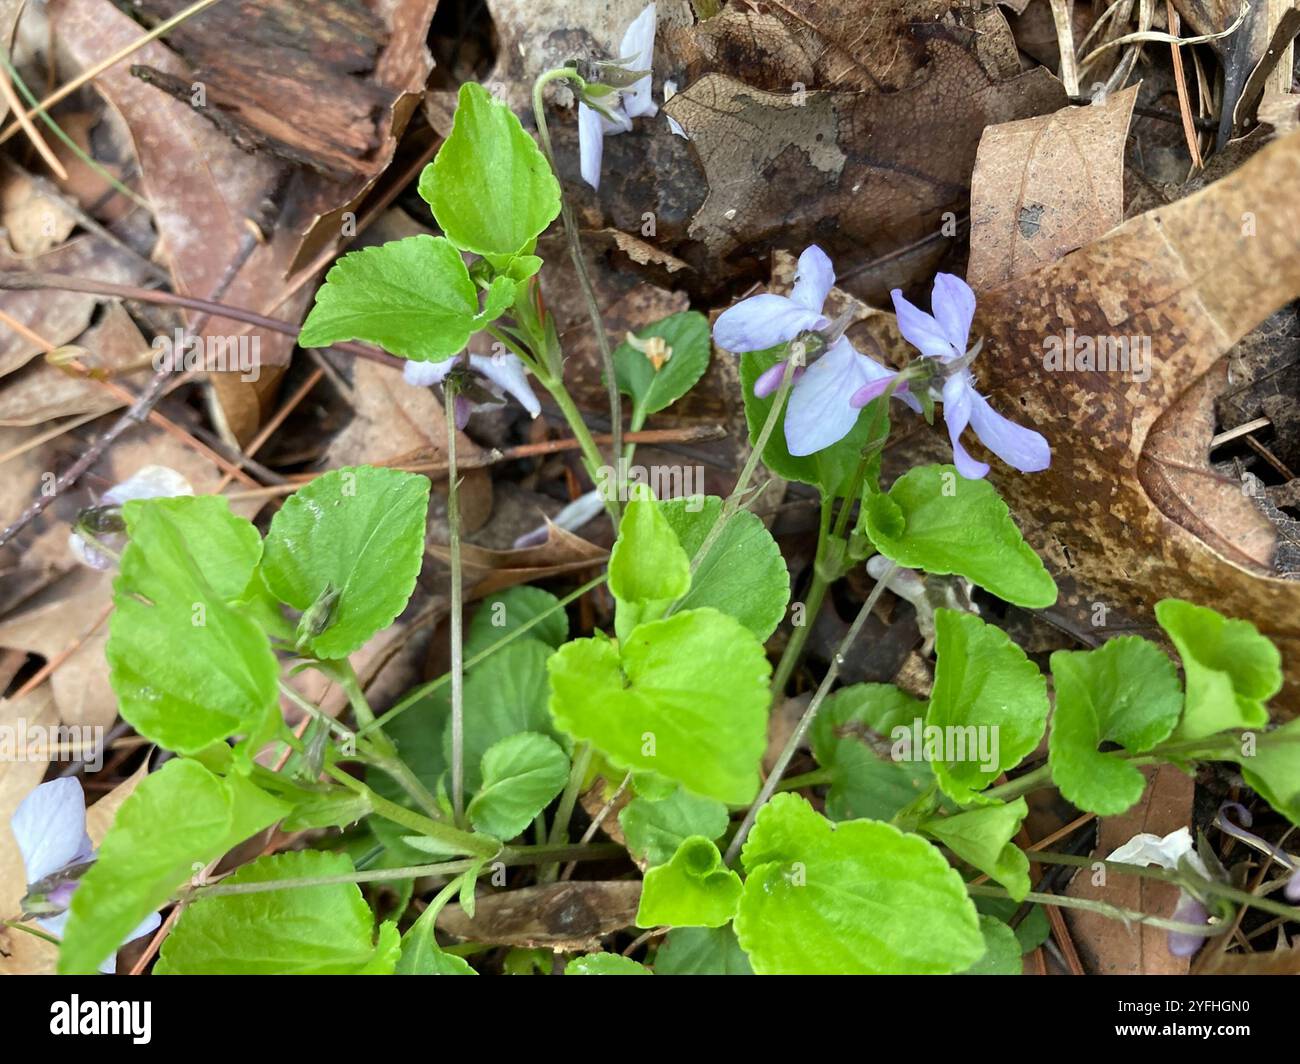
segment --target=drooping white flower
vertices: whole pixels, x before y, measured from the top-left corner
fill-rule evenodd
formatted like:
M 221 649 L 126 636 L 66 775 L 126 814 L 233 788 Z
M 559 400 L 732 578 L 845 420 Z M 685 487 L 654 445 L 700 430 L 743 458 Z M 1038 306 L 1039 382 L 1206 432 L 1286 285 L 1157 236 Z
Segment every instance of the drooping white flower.
M 656 26 L 656 5 L 650 2 L 628 27 L 622 39 L 618 57 L 612 65 L 630 72 L 645 72 L 644 76 L 631 84 L 597 96 L 589 93 L 578 104 L 580 167 L 582 178 L 594 189 L 598 189 L 603 158 L 603 137 L 631 131 L 633 118 L 654 116 L 659 109 L 652 96 L 652 78 L 651 73 Z
M 130 500 L 194 495 L 194 490 L 185 477 L 175 470 L 162 465 L 149 465 L 141 468 L 125 481 L 110 488 L 99 501 L 98 508 L 121 506 Z M 82 564 L 97 570 L 107 570 L 113 565 L 113 560 L 89 542 L 75 530 L 69 537 L 68 548 Z M 125 533 L 113 530 L 107 530 L 95 537 L 106 547 L 119 554 L 126 542 Z

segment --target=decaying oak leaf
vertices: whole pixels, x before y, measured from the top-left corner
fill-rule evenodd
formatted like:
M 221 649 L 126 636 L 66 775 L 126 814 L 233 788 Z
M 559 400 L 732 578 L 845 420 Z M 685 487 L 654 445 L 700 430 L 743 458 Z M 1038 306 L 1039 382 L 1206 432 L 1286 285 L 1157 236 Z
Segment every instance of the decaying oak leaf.
M 921 64 L 921 57 L 909 39 L 909 29 L 913 24 L 936 20 L 947 14 L 952 7 L 950 0 L 877 0 L 865 5 L 858 0 L 774 0 L 773 7 L 786 21 L 813 29 L 824 43 L 823 48 L 838 69 L 833 76 L 834 81 L 848 87 L 886 91 L 905 87 Z
M 1197 469 L 1203 468 L 1212 422 L 1189 426 L 1178 402 L 1246 333 L 1300 293 L 1300 133 L 1268 145 L 1232 174 L 1192 195 L 1136 218 L 1054 263 L 982 294 L 973 335 L 987 338 L 977 366 L 997 408 L 1044 433 L 1054 447 L 1051 469 L 1026 477 L 994 464 L 997 485 L 1060 575 L 1063 596 L 1050 614 L 1086 642 L 1097 641 L 1104 627 L 1149 627 L 1154 602 L 1170 596 L 1206 603 L 1230 616 L 1251 620 L 1281 648 L 1289 687 L 1275 707 L 1282 716 L 1294 716 L 1300 683 L 1300 584 L 1260 575 L 1224 553 L 1239 529 L 1225 528 L 1210 542 L 1195 531 L 1204 518 L 1241 491 L 1240 483 L 1203 471 L 1203 490 L 1189 498 L 1166 473 L 1171 465 L 1185 466 L 1185 451 L 1170 459 L 1167 438 L 1199 439 Z M 1051 348 L 1074 355 L 1082 339 L 1102 346 L 1109 368 L 1052 371 Z M 1137 361 L 1120 362 L 1115 341 L 1124 336 Z
M 1086 244 L 1122 222 L 1124 155 L 1128 128 L 1139 87 L 1134 86 L 1091 106 L 1067 107 L 1050 114 L 988 127 L 983 132 L 971 181 L 971 250 L 966 281 L 978 290 L 1015 278 Z
M 1189 959 L 1172 956 L 1167 947 L 1167 931 L 1149 926 L 1126 926 L 1123 922 L 1085 911 L 1067 910 L 1067 918 L 1088 971 L 1093 974 L 1148 974 L 1175 975 L 1188 973 Z M 1171 764 L 1144 770 L 1150 783 L 1141 801 L 1124 815 L 1099 819 L 1096 859 L 1103 859 L 1138 833 L 1168 834 L 1189 825 L 1195 781 Z M 1106 869 L 1104 884 L 1095 882 L 1093 869 L 1081 868 L 1070 881 L 1065 893 L 1073 897 L 1088 899 L 1167 918 L 1172 916 L 1179 890 L 1174 885 Z
M 555 883 L 496 894 L 485 894 L 476 899 L 474 919 L 469 919 L 458 904 L 448 905 L 437 917 L 437 929 L 466 940 L 525 948 L 547 947 L 559 952 L 589 950 L 598 947 L 601 937 L 634 924 L 642 887 L 639 881 L 581 881 Z
M 991 77 L 964 45 L 937 35 L 926 42 L 930 63 L 906 89 L 886 94 L 824 92 L 774 93 L 757 90 L 724 75 L 709 75 L 675 95 L 664 109 L 686 129 L 706 171 L 710 194 L 690 224 L 689 235 L 704 242 L 712 256 L 751 255 L 773 246 L 800 247 L 816 239 L 833 258 L 853 262 L 896 250 L 940 229 L 945 211 L 963 212 L 980 133 L 986 126 L 1056 110 L 1066 103 L 1062 87 L 1041 67 L 1001 82 Z

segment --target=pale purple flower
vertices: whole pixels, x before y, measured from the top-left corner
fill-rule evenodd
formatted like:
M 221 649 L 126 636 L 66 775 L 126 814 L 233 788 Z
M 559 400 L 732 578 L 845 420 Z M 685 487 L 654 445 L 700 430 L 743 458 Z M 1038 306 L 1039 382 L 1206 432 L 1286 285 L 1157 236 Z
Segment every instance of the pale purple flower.
M 1177 871 L 1185 860 L 1193 872 L 1207 880 L 1212 878 L 1201 857 L 1197 854 L 1188 827 L 1183 827 L 1163 837 L 1148 833 L 1140 833 L 1111 853 L 1107 860 L 1146 867 L 1154 864 L 1171 871 Z M 1205 924 L 1207 928 L 1206 936 L 1199 936 L 1192 933 L 1171 931 L 1168 935 L 1168 946 L 1173 955 L 1182 957 L 1194 955 L 1208 936 L 1209 913 L 1198 899 L 1186 891 L 1180 889 L 1179 898 L 1172 919 L 1191 924 Z
M 473 410 L 505 402 L 506 394 L 514 397 L 535 419 L 541 412 L 540 404 L 529 384 L 523 364 L 514 353 L 500 353 L 489 356 L 470 354 L 468 358 L 468 369 L 488 383 L 486 389 L 494 398 L 492 402 L 477 402 L 462 392 L 455 393 L 454 420 L 458 429 L 464 429 Z M 408 360 L 402 369 L 405 382 L 420 388 L 442 383 L 455 367 L 466 368 L 462 355 L 439 362 L 422 362 Z
M 940 394 L 957 469 L 967 479 L 980 479 L 989 472 L 988 465 L 971 457 L 959 439 L 969 424 L 984 445 L 1007 464 L 1022 472 L 1038 472 L 1050 466 L 1051 448 L 1043 436 L 998 414 L 976 390 L 974 378 L 965 361 L 970 328 L 976 307 L 975 293 L 961 278 L 940 272 L 935 278 L 932 293 L 932 314 L 927 314 L 906 300 L 898 288 L 891 292 L 900 332 L 923 355 L 937 360 L 947 368 Z M 867 390 L 854 397 L 863 404 L 874 397 Z
M 1300 859 L 1286 852 L 1249 830 L 1253 824 L 1253 816 L 1248 808 L 1237 802 L 1224 802 L 1218 811 L 1215 823 L 1222 831 L 1270 857 L 1275 862 L 1293 874 L 1283 891 L 1285 895 L 1291 902 L 1300 902 Z M 1238 817 L 1236 822 L 1230 817 L 1230 813 Z
M 651 70 L 656 27 L 656 4 L 650 3 L 631 23 L 624 34 L 616 64 L 628 71 L 646 71 L 646 75 L 628 86 L 599 97 L 589 96 L 590 103 L 580 99 L 578 105 L 580 169 L 583 178 L 594 190 L 599 188 L 604 137 L 631 131 L 633 118 L 656 115 L 658 108 L 653 99 Z
M 129 478 L 106 491 L 97 504 L 98 508 L 120 506 L 130 500 L 194 495 L 194 489 L 180 473 L 166 466 L 150 465 L 141 468 Z M 68 545 L 71 552 L 82 564 L 97 570 L 108 570 L 113 564 L 113 560 L 86 540 L 79 532 L 73 531 L 69 537 Z M 107 530 L 95 537 L 104 546 L 119 554 L 125 545 L 126 537 L 124 532 Z
M 861 411 L 849 402 L 853 395 L 873 382 L 893 380 L 895 373 L 858 352 L 842 334 L 814 361 L 805 366 L 797 366 L 785 416 L 785 440 L 792 456 L 810 455 L 836 443 L 852 430 Z M 801 334 L 829 328 L 831 323 L 823 313 L 823 306 L 836 278 L 831 261 L 817 245 L 808 247 L 799 258 L 795 284 L 789 296 L 766 292 L 749 298 L 723 312 L 714 324 L 713 337 L 718 346 L 735 353 L 762 351 L 790 342 Z M 786 364 L 784 360 L 763 373 L 755 383 L 754 393 L 761 398 L 775 391 L 783 378 Z M 894 394 L 918 412 L 919 406 L 904 386 Z
M 52 935 L 62 937 L 69 915 L 67 911 L 85 865 L 94 860 L 95 850 L 86 829 L 86 812 L 84 794 L 80 782 L 74 777 L 53 780 L 39 785 L 22 802 L 11 817 L 11 828 L 23 861 L 29 896 L 27 900 L 40 909 L 35 922 Z M 152 913 L 124 939 L 123 944 L 150 933 L 160 925 L 160 914 Z M 100 965 L 100 972 L 111 974 L 116 970 L 115 952 Z

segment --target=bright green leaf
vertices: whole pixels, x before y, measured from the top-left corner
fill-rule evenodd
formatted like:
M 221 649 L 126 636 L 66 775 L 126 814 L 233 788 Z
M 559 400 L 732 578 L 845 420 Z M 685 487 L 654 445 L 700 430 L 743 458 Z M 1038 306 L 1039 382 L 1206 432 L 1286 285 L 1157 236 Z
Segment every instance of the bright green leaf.
M 900 565 L 934 574 L 959 574 L 1006 601 L 1029 609 L 1053 605 L 1057 596 L 1056 585 L 1031 547 L 1025 542 L 1002 499 L 986 480 L 970 480 L 960 476 L 952 465 L 934 465 L 914 468 L 897 479 L 886 494 L 869 494 L 864 500 L 861 520 L 876 550 Z
M 544 618 L 527 631 L 527 637 L 541 641 L 554 649 L 559 647 L 568 637 L 568 617 L 556 597 L 546 590 L 528 585 L 520 585 L 483 597 L 465 634 L 464 653 L 467 660 L 487 649 L 536 617 Z
M 473 333 L 506 308 L 501 302 L 507 289 L 499 289 L 481 316 L 477 290 L 457 248 L 444 238 L 418 235 L 349 253 L 333 265 L 299 334 L 301 347 L 323 347 L 342 341 L 360 340 L 374 343 L 393 354 L 419 361 L 440 362 L 462 351 Z
M 640 796 L 631 800 L 618 816 L 629 849 L 634 856 L 652 866 L 662 864 L 670 860 L 685 839 L 692 836 L 702 836 L 710 840 L 718 839 L 727 828 L 729 817 L 726 805 L 713 799 L 701 797 L 673 783 L 673 793 L 661 800 Z
M 721 927 L 729 923 L 736 911 L 743 888 L 738 874 L 724 865 L 718 847 L 706 837 L 695 835 L 684 840 L 669 862 L 650 869 L 645 875 L 636 923 L 638 927 L 677 926 Z
M 548 662 L 551 684 L 550 710 L 559 728 L 576 738 L 589 741 L 620 768 L 652 771 L 680 782 L 695 793 L 731 804 L 746 804 L 756 796 L 759 784 L 759 762 L 766 745 L 770 666 L 762 645 L 741 623 L 712 609 L 696 609 L 638 627 L 620 647 L 603 636 L 566 643 Z
M 930 843 L 879 821 L 855 820 L 833 825 L 796 794 L 779 794 L 763 807 L 741 853 L 747 877 L 735 925 L 738 938 L 757 974 L 943 974 L 966 970 L 985 950 L 977 914 L 959 874 Z
M 754 975 L 753 970 L 731 927 L 699 928 L 689 927 L 675 928 L 669 932 L 655 957 L 654 968 L 656 975 Z
M 569 773 L 569 759 L 565 751 L 546 735 L 525 732 L 497 741 L 483 756 L 481 769 L 482 786 L 468 807 L 468 815 L 475 829 L 502 839 L 512 838 L 522 832 L 564 787 Z
M 1010 803 L 991 804 L 945 817 L 936 816 L 922 823 L 920 830 L 944 845 L 961 858 L 1005 887 L 1014 900 L 1022 901 L 1030 889 L 1029 862 L 1023 851 L 1011 841 L 1029 811 L 1023 796 Z
M 648 975 L 652 974 L 647 968 L 635 961 L 617 954 L 603 953 L 594 953 L 573 958 L 565 967 L 565 975 Z
M 167 902 L 178 887 L 190 881 L 196 870 L 216 860 L 240 842 L 276 822 L 290 809 L 238 775 L 219 779 L 196 761 L 176 758 L 144 779 L 122 805 L 91 866 L 73 896 L 58 967 L 62 974 L 92 974 L 142 920 Z
M 451 133 L 419 180 L 419 194 L 430 206 L 440 227 L 450 240 L 463 250 L 498 258 L 502 265 L 526 249 L 560 212 L 560 188 L 543 155 L 507 105 L 495 99 L 480 85 L 471 82 L 461 85 Z
M 264 630 L 253 620 L 226 605 L 225 598 L 247 585 L 258 557 L 246 522 L 229 514 L 225 500 L 161 499 L 128 502 L 122 510 L 130 537 L 114 587 L 114 611 L 107 648 L 111 684 L 123 716 L 141 735 L 178 753 L 195 753 L 234 734 L 260 735 L 275 719 L 279 668 Z
M 1190 740 L 1233 729 L 1260 729 L 1268 724 L 1268 711 L 1265 705 L 1282 687 L 1281 659 L 1277 648 L 1248 621 L 1226 618 L 1214 610 L 1177 599 L 1165 599 L 1155 606 L 1156 617 L 1179 651 L 1187 681 L 1184 717 L 1173 734 L 1174 740 Z
M 1248 784 L 1258 792 L 1276 810 L 1300 827 L 1300 720 L 1294 720 L 1270 732 L 1255 736 L 1253 747 L 1243 743 L 1239 754 L 1235 757 Z
M 375 940 L 373 915 L 356 883 L 334 883 L 202 898 L 187 908 L 164 943 L 155 975 L 257 975 L 392 974 L 401 951 L 396 923 L 383 923 Z M 312 851 L 295 851 L 259 858 L 223 881 L 224 885 L 246 884 L 349 874 L 355 869 L 346 855 Z
M 637 339 L 662 338 L 670 350 L 670 358 L 656 370 L 647 354 L 625 341 L 613 353 L 616 380 L 621 391 L 633 400 L 632 426 L 638 429 L 648 415 L 662 411 L 686 394 L 698 381 L 708 368 L 711 347 L 707 317 L 696 311 L 686 311 L 670 315 L 636 332 Z
M 1052 778 L 1065 797 L 1079 808 L 1105 816 L 1122 814 L 1140 799 L 1147 781 L 1138 767 L 1097 749 L 1104 742 L 1116 743 L 1132 753 L 1143 753 L 1169 737 L 1178 721 L 1184 703 L 1175 665 L 1157 646 L 1139 636 L 1127 636 L 1112 639 L 1095 651 L 1056 651 L 1050 658 L 1057 699 L 1048 749 Z
M 1043 734 L 1049 709 L 1045 681 L 1035 664 L 1001 630 L 970 614 L 940 608 L 936 613 L 936 665 L 934 686 L 926 718 L 926 745 L 936 736 L 941 745 L 936 758 L 927 753 L 942 791 L 958 803 L 969 802 L 1003 772 L 1015 766 L 1036 747 Z
M 608 569 L 610 590 L 616 600 L 616 630 L 620 639 L 626 639 L 637 624 L 658 619 L 672 602 L 686 594 L 691 585 L 690 561 L 663 512 L 652 498 L 638 497 L 628 502 L 621 519 L 618 537 L 611 552 Z
M 783 617 L 790 597 L 790 574 L 779 547 L 759 517 L 744 509 L 735 512 L 704 558 L 700 561 L 678 609 L 713 607 L 736 618 L 762 640 L 769 638 Z M 694 557 L 720 515 L 723 500 L 713 496 L 694 496 L 657 503 L 689 559 Z
M 888 820 L 923 793 L 934 783 L 930 765 L 921 757 L 905 760 L 892 757 L 897 748 L 894 729 L 906 729 L 910 735 L 915 720 L 924 720 L 926 705 L 890 684 L 858 684 L 838 690 L 828 697 L 814 720 L 810 739 L 818 763 L 832 772 L 832 782 L 826 801 L 826 814 L 832 821 L 866 818 Z
M 392 469 L 363 466 L 334 470 L 317 478 L 290 496 L 272 520 L 266 540 L 263 570 L 269 587 L 283 601 L 299 610 L 307 610 L 328 588 L 339 593 L 325 628 L 309 640 L 308 649 L 322 659 L 344 658 L 388 626 L 406 606 L 422 564 L 430 482 L 425 477 Z
M 985 953 L 975 964 L 963 973 L 969 975 L 1023 975 L 1023 963 L 1020 946 L 1015 933 L 1004 923 L 992 917 L 980 915 L 980 929 L 985 941 Z

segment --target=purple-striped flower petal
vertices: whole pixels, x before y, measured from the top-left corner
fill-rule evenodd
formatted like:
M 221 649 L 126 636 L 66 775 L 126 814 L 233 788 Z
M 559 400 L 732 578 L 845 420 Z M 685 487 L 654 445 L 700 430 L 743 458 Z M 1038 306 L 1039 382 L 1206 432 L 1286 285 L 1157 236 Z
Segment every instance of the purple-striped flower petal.
M 811 244 L 799 257 L 794 285 L 790 297 L 793 301 L 806 309 L 820 314 L 835 280 L 834 270 L 830 259 L 820 247 Z
M 470 363 L 472 368 L 507 394 L 512 396 L 535 418 L 541 413 L 540 403 L 529 384 L 524 366 L 520 359 L 512 353 L 504 353 L 490 356 L 470 355 Z
M 583 102 L 578 103 L 578 121 L 581 177 L 594 189 L 599 189 L 601 168 L 603 157 L 603 142 L 604 132 L 600 113 Z
M 975 393 L 964 376 L 960 374 L 949 378 L 942 387 L 943 414 L 950 438 L 954 457 L 954 464 L 961 475 L 967 479 L 982 479 L 989 471 L 989 465 L 974 459 L 961 444 L 960 437 L 970 422 L 972 411 L 972 397 Z
M 788 342 L 803 331 L 820 327 L 826 323 L 819 310 L 813 310 L 796 303 L 788 297 L 769 293 L 764 293 L 746 299 L 722 313 L 714 324 L 713 335 L 715 342 L 724 349 L 736 353 L 764 350 Z
M 944 336 L 958 355 L 966 353 L 970 329 L 976 307 L 975 293 L 963 279 L 949 273 L 940 273 L 935 276 L 932 291 L 932 308 L 933 316 Z
M 81 783 L 74 776 L 44 782 L 28 794 L 13 813 L 10 826 L 23 860 L 27 884 L 34 883 L 72 864 L 87 860 L 93 855 L 93 847 L 86 830 L 85 798 Z
M 899 330 L 903 337 L 924 355 L 944 359 L 959 357 L 965 353 L 964 349 L 956 350 L 948 340 L 943 329 L 933 316 L 922 311 L 905 298 L 900 289 L 893 289 L 891 293 Z
M 1037 472 L 1047 469 L 1051 462 L 1051 449 L 1046 439 L 1036 431 L 1016 424 L 995 411 L 990 405 L 973 387 L 969 387 L 970 405 L 970 422 L 981 442 L 1004 462 L 1021 472 Z

